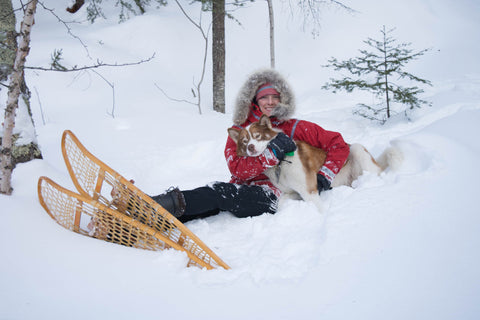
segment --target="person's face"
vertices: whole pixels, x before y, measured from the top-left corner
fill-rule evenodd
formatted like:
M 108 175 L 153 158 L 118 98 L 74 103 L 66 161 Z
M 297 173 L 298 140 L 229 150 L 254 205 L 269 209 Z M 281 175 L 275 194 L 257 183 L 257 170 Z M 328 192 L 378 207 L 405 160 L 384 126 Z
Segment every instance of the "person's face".
M 274 109 L 278 104 L 280 101 L 280 96 L 275 94 L 276 95 L 267 95 L 257 100 L 258 105 L 262 113 L 270 117 Z

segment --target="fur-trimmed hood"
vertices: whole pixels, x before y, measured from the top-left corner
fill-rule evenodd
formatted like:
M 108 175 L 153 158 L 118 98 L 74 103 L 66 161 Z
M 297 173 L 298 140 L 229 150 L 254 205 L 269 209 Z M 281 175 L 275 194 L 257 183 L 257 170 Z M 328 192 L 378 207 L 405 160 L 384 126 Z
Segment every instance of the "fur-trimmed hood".
M 290 119 L 295 111 L 295 98 L 292 89 L 286 80 L 276 70 L 270 69 L 261 69 L 251 74 L 241 88 L 237 96 L 233 116 L 233 121 L 235 125 L 241 125 L 246 121 L 251 110 L 252 102 L 259 87 L 267 82 L 272 84 L 275 89 L 280 93 L 280 102 L 274 110 L 272 116 L 277 118 L 278 120 L 283 121 Z

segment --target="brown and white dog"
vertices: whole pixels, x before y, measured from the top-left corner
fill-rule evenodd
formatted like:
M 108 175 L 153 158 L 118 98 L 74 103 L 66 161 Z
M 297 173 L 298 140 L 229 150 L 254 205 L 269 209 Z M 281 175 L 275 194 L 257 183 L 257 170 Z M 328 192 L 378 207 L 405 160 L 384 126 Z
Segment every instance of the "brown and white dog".
M 282 196 L 298 199 L 298 196 L 305 201 L 312 201 L 321 210 L 320 198 L 317 188 L 317 174 L 326 160 L 326 151 L 312 146 L 302 141 L 295 141 L 297 149 L 292 156 L 286 156 L 285 160 L 275 167 L 267 169 L 265 173 L 274 185 L 282 191 Z M 333 180 L 331 186 L 336 187 L 342 185 L 351 186 L 352 182 L 358 178 L 365 171 L 379 174 L 391 165 L 398 166 L 403 158 L 399 149 L 394 147 L 387 148 L 377 160 L 360 144 L 351 144 L 350 153 L 345 164 Z M 229 135 L 237 144 L 237 155 L 254 157 L 263 153 L 269 143 L 281 130 L 273 128 L 269 118 L 264 115 L 256 122 L 241 130 L 230 128 L 228 130 Z

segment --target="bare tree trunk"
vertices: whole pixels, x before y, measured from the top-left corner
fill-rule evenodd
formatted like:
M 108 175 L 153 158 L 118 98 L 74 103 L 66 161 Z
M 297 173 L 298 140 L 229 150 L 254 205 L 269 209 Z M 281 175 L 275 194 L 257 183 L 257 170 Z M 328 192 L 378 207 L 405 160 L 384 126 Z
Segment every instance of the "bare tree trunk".
M 0 0 L 0 40 L 2 45 L 0 47 L 0 81 L 3 82 L 7 80 L 9 74 L 11 74 L 13 66 L 15 59 L 16 37 L 15 25 L 16 21 L 11 0 Z M 0 87 L 0 90 L 4 89 L 4 87 Z
M 13 134 L 12 159 L 12 166 L 15 167 L 17 163 L 27 162 L 34 159 L 42 158 L 40 150 L 36 141 L 35 131 L 30 104 L 31 93 L 26 84 L 23 72 L 20 87 L 20 95 L 21 99 L 16 114 L 21 113 L 23 118 L 26 114 L 30 117 L 30 122 L 23 122 L 22 127 L 15 130 L 23 133 L 21 137 L 20 134 Z M 17 43 L 16 21 L 11 0 L 0 0 L 0 37 L 2 44 L 0 47 L 0 80 L 2 84 L 0 91 L 8 89 L 7 81 L 12 73 L 18 48 Z M 0 110 L 4 113 L 6 98 L 5 101 L 0 101 Z M 2 142 L 3 128 L 0 128 L 0 147 Z M 28 136 L 31 132 L 34 136 Z
M 212 70 L 213 76 L 213 109 L 218 112 L 225 113 L 225 0 L 213 0 L 212 7 L 212 58 L 213 66 Z
M 383 38 L 384 36 L 383 42 L 384 48 L 383 46 L 384 54 L 384 58 L 385 86 L 386 99 L 387 115 L 387 119 L 390 118 L 390 103 L 389 92 L 388 71 L 387 52 L 387 46 L 386 48 L 387 43 L 385 26 L 383 26 Z
M 269 12 L 270 32 L 270 56 L 271 68 L 274 69 L 275 67 L 275 46 L 274 25 L 274 20 L 273 5 L 272 0 L 267 0 Z
M 27 5 L 24 17 L 21 26 L 21 40 L 16 55 L 11 76 L 8 95 L 7 103 L 5 111 L 5 119 L 4 123 L 2 145 L 0 154 L 2 177 L 0 184 L 0 193 L 8 194 L 12 194 L 11 182 L 11 178 L 13 167 L 12 155 L 13 141 L 13 129 L 15 125 L 15 111 L 18 106 L 18 102 L 21 90 L 20 90 L 23 80 L 23 73 L 26 57 L 29 52 L 30 35 L 31 29 L 34 23 L 34 15 L 36 10 L 37 0 L 32 0 Z

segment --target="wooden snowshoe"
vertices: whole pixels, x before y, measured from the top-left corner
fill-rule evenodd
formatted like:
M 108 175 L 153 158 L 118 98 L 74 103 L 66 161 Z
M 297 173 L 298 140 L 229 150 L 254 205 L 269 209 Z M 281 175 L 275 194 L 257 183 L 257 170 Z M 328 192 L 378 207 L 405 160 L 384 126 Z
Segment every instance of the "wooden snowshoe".
M 40 177 L 38 184 L 38 191 L 40 202 L 49 215 L 61 225 L 66 228 L 84 235 L 128 246 L 152 250 L 162 250 L 168 248 L 172 248 L 186 252 L 190 260 L 189 265 L 195 265 L 209 269 L 220 267 L 229 269 L 228 265 L 224 262 L 182 223 L 132 183 L 91 154 L 80 142 L 72 132 L 67 130 L 62 135 L 62 151 L 67 168 L 74 184 L 80 194 L 75 193 L 60 186 L 47 177 Z

